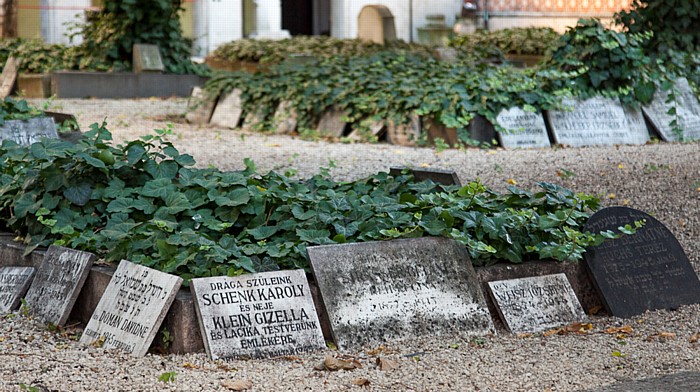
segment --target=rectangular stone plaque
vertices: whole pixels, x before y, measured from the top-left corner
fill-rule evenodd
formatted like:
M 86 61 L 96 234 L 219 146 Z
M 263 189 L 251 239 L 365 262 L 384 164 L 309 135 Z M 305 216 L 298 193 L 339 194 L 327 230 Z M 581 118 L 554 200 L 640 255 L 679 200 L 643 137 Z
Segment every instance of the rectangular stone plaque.
M 585 320 L 586 316 L 565 274 L 561 273 L 550 275 L 488 282 L 490 293 L 496 305 L 500 316 L 508 330 L 514 333 L 536 332 L 579 321 Z
M 41 138 L 59 138 L 53 118 L 49 117 L 38 117 L 26 120 L 6 120 L 0 127 L 0 142 L 7 139 L 12 140 L 21 145 L 30 145 L 41 140 Z
M 585 230 L 594 233 L 606 230 L 618 231 L 618 227 L 641 220 L 646 222 L 634 235 L 625 235 L 617 239 L 607 239 L 598 246 L 587 249 L 584 255 L 587 268 L 608 312 L 614 316 L 629 317 L 654 309 L 675 309 L 682 305 L 700 303 L 700 281 L 683 249 L 673 234 L 660 222 L 644 212 L 625 207 L 609 207 L 596 212 L 587 222 Z
M 422 238 L 311 247 L 307 248 L 310 263 L 322 296 L 324 306 L 329 318 L 334 339 L 337 345 L 343 349 L 376 346 L 394 339 L 442 335 L 453 336 L 466 336 L 483 335 L 493 331 L 492 320 L 465 246 L 446 238 L 427 237 Z
M 0 270 L 0 314 L 9 312 L 15 309 L 19 306 L 21 298 L 27 291 L 35 274 L 35 267 L 2 267 Z
M 518 107 L 514 107 L 509 109 L 505 109 L 500 112 L 497 117 L 497 123 L 506 130 L 497 133 L 501 146 L 508 148 L 546 148 L 551 146 L 551 145 L 542 113 L 528 112 Z
M 547 117 L 552 129 L 552 133 L 555 143 L 567 145 L 575 147 L 603 145 L 634 144 L 638 145 L 646 143 L 649 139 L 648 132 L 643 131 L 637 127 L 631 129 L 621 103 L 617 100 L 600 97 L 594 97 L 583 101 L 568 99 L 564 100 L 564 106 L 572 109 L 565 111 L 547 111 Z
M 665 141 L 696 140 L 700 139 L 700 104 L 697 97 L 694 94 L 686 78 L 680 78 L 675 81 L 675 88 L 677 91 L 675 104 L 667 103 L 668 93 L 663 91 L 658 88 L 651 103 L 643 107 L 643 111 L 661 138 Z M 677 118 L 667 113 L 674 105 L 678 116 L 679 124 L 682 130 L 682 136 L 673 131 L 669 123 Z
M 102 348 L 115 348 L 137 357 L 145 355 L 172 303 L 182 282 L 182 278 L 132 263 L 122 259 L 96 308 L 81 337 L 80 343 L 87 344 L 103 339 Z
M 241 92 L 239 89 L 235 89 L 219 99 L 214 110 L 210 120 L 210 124 L 216 126 L 224 127 L 232 129 L 237 128 L 240 122 L 243 113 L 241 96 Z
M 325 343 L 306 276 L 303 270 L 267 272 L 233 277 L 220 276 L 216 277 L 192 279 L 191 286 L 203 338 L 207 352 L 212 359 L 265 358 L 299 354 L 324 348 Z
M 391 167 L 389 174 L 393 176 L 400 176 L 404 170 L 408 170 L 409 173 L 413 175 L 416 181 L 420 181 L 431 180 L 436 183 L 446 185 L 454 185 L 461 186 L 461 182 L 456 172 L 451 170 L 430 169 L 397 167 Z
M 165 67 L 163 63 L 160 51 L 158 45 L 142 44 L 133 44 L 133 69 L 134 73 L 149 72 L 161 72 L 165 71 Z
M 79 294 L 96 257 L 92 254 L 58 246 L 50 246 L 45 255 L 25 298 L 31 313 L 45 322 L 60 326 L 64 325 Z

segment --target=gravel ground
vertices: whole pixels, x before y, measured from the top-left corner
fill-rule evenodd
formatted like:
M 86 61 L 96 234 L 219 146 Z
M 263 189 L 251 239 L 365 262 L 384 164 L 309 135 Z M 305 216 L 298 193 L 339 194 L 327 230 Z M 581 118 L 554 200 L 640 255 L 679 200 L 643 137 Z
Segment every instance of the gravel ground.
M 138 359 L 92 347 L 79 346 L 75 340 L 81 330 L 52 332 L 21 315 L 3 319 L 0 328 L 0 390 L 22 390 L 21 384 L 42 390 L 223 390 L 233 381 L 250 381 L 253 390 L 406 390 L 567 391 L 599 388 L 623 380 L 639 379 L 686 371 L 700 371 L 698 340 L 700 336 L 700 306 L 686 306 L 677 311 L 655 311 L 627 320 L 594 315 L 591 329 L 585 333 L 543 334 L 516 336 L 500 331 L 496 335 L 466 341 L 450 336 L 387 343 L 385 348 L 372 347 L 363 352 L 328 352 L 270 360 L 218 362 L 208 360 L 205 354 L 174 356 L 151 355 Z M 254 159 L 259 171 L 297 169 L 299 176 L 309 176 L 333 162 L 332 176 L 343 181 L 358 178 L 399 165 L 419 166 L 455 170 L 463 182 L 479 177 L 488 186 L 502 191 L 511 180 L 530 190 L 540 181 L 559 183 L 576 191 L 600 195 L 606 205 L 626 205 L 651 213 L 676 235 L 698 272 L 700 263 L 700 145 L 659 143 L 642 146 L 533 150 L 448 150 L 438 153 L 433 149 L 400 147 L 383 144 L 348 144 L 305 141 L 297 138 L 191 126 L 178 119 L 186 107 L 183 99 L 151 100 L 57 100 L 49 103 L 54 110 L 76 114 L 82 129 L 106 119 L 117 143 L 132 139 L 173 122 L 172 141 L 180 151 L 192 154 L 201 166 L 214 165 L 223 170 L 241 169 L 245 156 Z M 333 372 L 313 370 L 326 354 L 357 359 L 363 365 L 359 370 Z M 375 364 L 378 357 L 398 361 L 397 369 L 380 371 Z M 174 372 L 174 381 L 165 383 L 158 379 L 165 372 Z M 615 329 L 629 325 L 630 333 Z

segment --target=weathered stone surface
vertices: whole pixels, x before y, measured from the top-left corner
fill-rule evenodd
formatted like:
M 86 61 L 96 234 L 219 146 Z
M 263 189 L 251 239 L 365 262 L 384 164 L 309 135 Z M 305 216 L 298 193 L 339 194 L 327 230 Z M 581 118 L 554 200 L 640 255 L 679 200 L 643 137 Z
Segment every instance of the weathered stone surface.
M 243 112 L 241 96 L 241 92 L 239 89 L 235 89 L 219 99 L 214 110 L 209 123 L 214 126 L 218 126 L 233 129 L 239 126 Z
M 273 127 L 276 131 L 277 134 L 288 134 L 296 131 L 298 114 L 290 101 L 282 101 L 278 106 L 273 117 Z
M 0 266 L 28 266 L 38 268 L 42 263 L 45 253 L 45 249 L 36 249 L 28 255 L 24 255 L 24 252 L 27 246 L 20 242 L 14 241 L 14 235 L 10 234 L 0 234 Z
M 412 174 L 415 180 L 420 182 L 421 181 L 430 180 L 436 183 L 446 185 L 456 185 L 461 186 L 461 182 L 456 172 L 451 170 L 446 170 L 426 168 L 417 168 L 391 167 L 389 174 L 393 176 L 400 176 L 405 169 Z
M 3 99 L 7 97 L 11 94 L 17 78 L 20 64 L 20 59 L 16 59 L 12 56 L 8 56 L 7 60 L 0 76 L 0 99 Z
M 689 85 L 687 79 L 683 78 L 678 78 L 675 83 L 676 95 L 675 103 L 666 103 L 669 93 L 657 89 L 653 100 L 650 104 L 643 107 L 643 111 L 658 134 L 665 141 L 696 140 L 700 139 L 700 104 Z M 678 119 L 678 124 L 682 130 L 682 134 L 675 133 L 670 124 L 675 120 L 677 116 L 669 115 L 668 111 L 675 107 Z
M 258 110 L 246 113 L 242 124 L 241 129 L 246 132 L 250 132 L 259 131 L 263 121 L 265 117 L 262 109 L 258 109 Z
M 215 102 L 205 99 L 205 94 L 203 89 L 199 87 L 193 87 L 187 106 L 188 111 L 185 116 L 187 122 L 194 124 L 209 124 L 214 108 Z
M 556 274 L 533 277 L 489 282 L 489 293 L 497 304 L 498 311 L 506 327 L 513 333 L 536 332 L 556 327 L 578 321 L 583 321 L 586 317 L 584 312 L 565 274 Z
M 551 145 L 542 113 L 527 112 L 519 107 L 513 107 L 513 108 L 501 110 L 496 119 L 499 125 L 506 130 L 498 133 L 500 145 L 507 148 L 546 148 L 551 146 Z
M 490 122 L 490 121 L 483 116 L 479 115 L 476 115 L 469 124 L 468 129 L 470 138 L 478 142 L 483 143 L 490 145 L 494 142 L 497 138 L 494 126 Z
M 0 270 L 0 313 L 6 313 L 15 309 L 19 306 L 21 298 L 27 291 L 35 274 L 35 268 L 31 267 L 2 267 Z
M 41 140 L 41 138 L 58 138 L 58 134 L 53 119 L 49 117 L 39 117 L 26 120 L 6 120 L 0 127 L 0 142 L 7 139 L 12 140 L 21 145 L 30 145 Z
M 444 334 L 464 336 L 482 335 L 493 331 L 493 324 L 466 249 L 463 245 L 445 238 L 428 237 L 413 239 L 308 247 L 308 253 L 313 272 L 321 292 L 325 309 L 328 315 L 336 344 L 343 349 L 383 344 L 390 339 Z
M 182 282 L 181 278 L 132 263 L 126 260 L 122 260 L 116 270 L 96 309 L 86 327 L 79 341 L 84 344 L 90 344 L 98 340 L 104 339 L 102 347 L 107 348 L 115 348 L 126 352 L 134 356 L 141 356 L 145 355 L 171 305 Z
M 325 344 L 310 289 L 304 270 L 266 272 L 235 277 L 224 276 L 193 279 L 191 285 L 203 339 L 209 356 L 213 359 L 264 358 L 299 354 L 324 348 Z
M 423 121 L 423 129 L 426 133 L 430 143 L 435 144 L 438 138 L 449 145 L 451 147 L 457 146 L 459 142 L 456 128 L 450 128 L 436 121 L 432 118 L 425 118 Z
M 93 254 L 52 245 L 47 251 L 25 298 L 31 313 L 45 322 L 60 326 L 64 325 L 79 294 L 95 259 Z
M 365 120 L 362 125 L 364 126 L 361 128 L 359 127 L 352 130 L 348 136 L 349 139 L 353 141 L 357 141 L 368 140 L 374 138 L 379 139 L 386 131 L 385 121 Z
M 133 60 L 133 69 L 134 73 L 151 72 L 164 72 L 165 70 L 160 51 L 158 45 L 144 44 L 134 44 L 132 52 Z
M 318 135 L 335 137 L 337 138 L 343 136 L 344 131 L 347 124 L 343 119 L 345 113 L 333 105 L 327 112 L 323 114 L 319 121 L 317 128 Z
M 564 106 L 570 108 L 570 111 L 548 111 L 546 115 L 551 126 L 552 134 L 555 143 L 578 147 L 585 146 L 631 144 L 645 144 L 649 139 L 648 132 L 642 130 L 637 127 L 633 128 L 630 127 L 621 103 L 617 100 L 600 97 L 595 97 L 582 101 L 568 99 L 563 102 Z
M 420 138 L 421 132 L 421 121 L 419 115 L 411 115 L 408 123 L 403 124 L 399 124 L 392 120 L 388 121 L 387 128 L 387 140 L 390 144 L 406 146 L 415 146 Z
M 599 291 L 608 312 L 614 316 L 629 317 L 654 309 L 674 309 L 681 305 L 696 303 L 700 302 L 700 281 L 681 246 L 672 233 L 660 222 L 644 212 L 625 207 L 613 207 L 600 210 L 591 217 L 584 228 L 592 233 L 607 230 L 617 231 L 618 227 L 645 219 L 645 225 L 632 235 L 624 235 L 618 239 L 607 239 L 601 245 L 589 248 L 584 255 L 594 283 Z
M 647 135 L 647 141 L 649 138 L 649 131 L 641 108 L 636 109 L 629 106 L 622 106 L 630 129 L 633 133 L 641 135 Z
M 695 392 L 700 390 L 700 372 L 692 371 L 682 371 L 677 373 L 655 377 L 653 377 L 637 380 L 630 380 L 620 381 L 603 387 L 585 390 L 589 392 L 638 392 L 643 391 L 666 392 Z

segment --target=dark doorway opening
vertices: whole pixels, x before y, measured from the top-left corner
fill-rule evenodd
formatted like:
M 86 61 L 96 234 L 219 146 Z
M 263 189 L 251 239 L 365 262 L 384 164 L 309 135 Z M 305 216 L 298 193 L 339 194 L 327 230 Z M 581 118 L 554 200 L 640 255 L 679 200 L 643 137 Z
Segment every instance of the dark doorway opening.
M 282 28 L 289 31 L 291 35 L 314 35 L 314 29 L 313 6 L 313 0 L 282 0 Z

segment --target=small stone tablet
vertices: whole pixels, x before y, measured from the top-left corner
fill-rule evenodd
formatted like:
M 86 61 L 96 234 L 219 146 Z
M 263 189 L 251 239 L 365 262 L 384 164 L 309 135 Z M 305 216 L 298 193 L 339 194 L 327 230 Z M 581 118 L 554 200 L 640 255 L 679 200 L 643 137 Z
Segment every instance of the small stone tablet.
M 678 92 L 675 105 L 666 102 L 668 98 L 668 93 L 658 88 L 651 103 L 643 107 L 643 112 L 647 116 L 661 138 L 665 141 L 696 140 L 700 139 L 700 104 L 697 97 L 694 94 L 686 78 L 678 78 L 675 83 L 675 88 Z M 672 129 L 670 123 L 676 119 L 676 116 L 669 115 L 668 111 L 675 106 L 679 124 L 682 130 L 682 137 Z
M 7 120 L 0 127 L 0 142 L 7 139 L 12 140 L 21 145 L 30 145 L 41 140 L 41 138 L 59 138 L 53 118 L 49 117 L 38 117 L 26 120 Z
M 620 101 L 601 97 L 594 97 L 583 101 L 568 99 L 563 102 L 565 106 L 571 108 L 571 111 L 548 111 L 547 116 L 552 129 L 552 134 L 557 144 L 569 145 L 574 147 L 604 145 L 633 144 L 645 144 L 649 139 L 649 135 L 638 128 L 630 128 L 629 124 Z
M 25 298 L 30 312 L 45 322 L 60 326 L 64 325 L 89 273 L 95 258 L 94 254 L 57 246 L 50 246 L 45 255 Z
M 214 110 L 210 120 L 210 124 L 216 126 L 224 127 L 232 129 L 236 128 L 240 123 L 243 111 L 242 107 L 241 92 L 239 89 L 235 89 L 230 92 L 221 98 L 219 100 Z
M 507 110 L 503 110 L 497 115 L 497 123 L 507 131 L 498 132 L 498 136 L 501 146 L 507 148 L 544 148 L 551 147 L 551 145 L 542 113 L 536 113 L 528 112 L 518 107 L 514 107 Z
M 565 274 L 557 274 L 534 277 L 488 282 L 490 292 L 505 326 L 513 333 L 536 332 L 583 320 L 587 318 Z
M 217 277 L 193 279 L 191 285 L 203 339 L 208 353 L 212 359 L 265 358 L 299 354 L 324 348 L 325 344 L 306 276 L 303 270 L 258 273 L 233 277 L 221 276 Z
M 170 307 L 182 282 L 182 278 L 132 263 L 126 260 L 122 260 L 109 283 L 81 337 L 80 343 L 89 344 L 103 339 L 102 348 L 115 348 L 137 357 L 145 355 Z
M 2 267 L 0 270 L 0 314 L 9 312 L 15 309 L 19 306 L 21 298 L 27 291 L 35 274 L 35 267 Z
M 492 320 L 465 246 L 447 238 L 428 237 L 422 238 L 311 247 L 307 248 L 310 263 L 321 293 L 336 344 L 343 349 L 378 346 L 384 344 L 387 340 L 441 335 L 454 336 L 466 336 L 483 335 L 493 331 Z
M 430 180 L 436 183 L 446 185 L 454 185 L 461 186 L 461 182 L 456 172 L 451 170 L 430 169 L 416 168 L 392 167 L 390 170 L 389 174 L 393 176 L 400 176 L 404 170 L 408 170 L 409 173 L 413 175 L 416 181 L 421 181 Z
M 682 305 L 700 303 L 700 281 L 681 246 L 672 233 L 660 222 L 644 212 L 625 207 L 609 207 L 596 212 L 587 222 L 585 230 L 594 233 L 606 230 L 617 231 L 618 227 L 640 220 L 646 220 L 645 225 L 632 235 L 624 235 L 618 239 L 606 239 L 601 245 L 587 249 L 584 255 L 586 264 L 591 273 L 593 281 L 600 294 L 607 311 L 614 316 L 629 317 L 654 309 L 674 309 Z
M 133 44 L 133 69 L 134 73 L 149 72 L 161 72 L 165 71 L 165 67 L 163 63 L 160 51 L 158 45 L 142 44 Z

